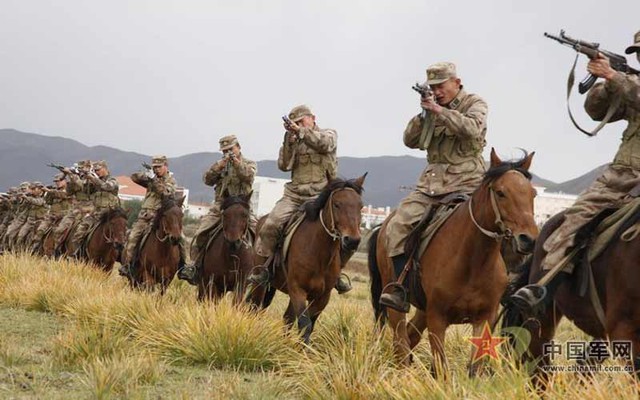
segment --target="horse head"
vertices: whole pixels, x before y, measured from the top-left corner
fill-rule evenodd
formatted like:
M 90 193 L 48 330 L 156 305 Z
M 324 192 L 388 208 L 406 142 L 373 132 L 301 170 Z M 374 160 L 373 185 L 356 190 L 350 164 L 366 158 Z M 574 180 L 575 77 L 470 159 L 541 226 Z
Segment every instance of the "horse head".
M 114 208 L 103 215 L 101 223 L 104 225 L 103 235 L 106 242 L 111 244 L 115 249 L 119 251 L 123 250 L 126 239 L 128 214 L 127 212 L 121 208 Z
M 158 211 L 154 225 L 155 229 L 159 234 L 161 241 L 168 240 L 173 245 L 179 245 L 182 235 L 182 226 L 183 216 L 182 207 L 185 197 L 183 196 L 177 199 L 172 196 L 168 196 L 163 198 L 161 207 Z
M 367 172 L 359 178 L 349 180 L 331 179 L 316 200 L 306 206 L 306 216 L 312 220 L 319 219 L 326 232 L 335 240 L 340 240 L 341 248 L 347 251 L 353 251 L 357 249 L 361 239 L 360 226 L 361 222 L 362 200 L 361 196 Z
M 250 210 L 250 203 L 252 192 L 245 195 L 235 196 L 230 196 L 226 190 L 224 196 L 222 207 L 222 219 L 224 240 L 231 246 L 232 251 L 237 251 L 241 248 L 243 240 L 249 228 Z
M 508 239 L 512 239 L 517 252 L 523 254 L 528 254 L 532 253 L 539 231 L 534 218 L 534 200 L 536 192 L 531 183 L 531 175 L 529 171 L 534 153 L 527 154 L 520 160 L 512 162 L 505 162 L 500 159 L 492 147 L 490 159 L 490 167 L 485 175 L 482 186 L 487 190 L 491 207 L 485 207 L 492 211 L 494 222 L 490 225 L 492 230 L 498 230 L 501 236 Z

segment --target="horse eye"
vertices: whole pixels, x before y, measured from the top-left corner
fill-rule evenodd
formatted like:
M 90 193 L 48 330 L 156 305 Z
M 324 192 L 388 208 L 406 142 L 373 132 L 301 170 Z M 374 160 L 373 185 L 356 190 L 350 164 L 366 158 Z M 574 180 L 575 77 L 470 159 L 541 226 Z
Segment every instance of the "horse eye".
M 339 209 L 340 207 L 338 203 L 335 203 L 333 204 L 334 208 Z
M 498 197 L 502 198 L 506 198 L 506 194 L 502 191 L 501 190 L 497 190 L 496 193 L 498 196 Z

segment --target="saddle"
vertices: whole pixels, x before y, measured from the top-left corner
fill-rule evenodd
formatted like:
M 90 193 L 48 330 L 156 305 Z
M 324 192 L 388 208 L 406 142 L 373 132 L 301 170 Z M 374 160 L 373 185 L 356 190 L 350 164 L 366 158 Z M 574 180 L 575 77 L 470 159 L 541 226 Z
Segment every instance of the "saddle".
M 422 287 L 419 270 L 420 258 L 437 232 L 440 228 L 460 205 L 469 199 L 469 195 L 459 192 L 454 192 L 443 197 L 435 204 L 427 208 L 422 218 L 412 230 L 408 236 L 405 245 L 405 254 L 409 255 L 409 261 L 411 264 L 407 276 L 410 300 L 420 308 L 424 310 L 426 307 L 426 298 Z
M 268 268 L 271 272 L 275 272 L 275 267 L 281 267 L 286 273 L 286 260 L 292 239 L 296 231 L 305 218 L 306 213 L 305 214 L 304 204 L 292 214 L 282 230 L 280 235 L 277 240 L 273 255 L 266 263 Z
M 99 220 L 91 226 L 90 227 L 79 245 L 80 245 L 79 252 L 79 254 L 83 255 L 83 256 L 88 258 L 90 256 L 87 252 L 88 247 L 89 243 L 95 232 L 100 225 L 101 220 Z

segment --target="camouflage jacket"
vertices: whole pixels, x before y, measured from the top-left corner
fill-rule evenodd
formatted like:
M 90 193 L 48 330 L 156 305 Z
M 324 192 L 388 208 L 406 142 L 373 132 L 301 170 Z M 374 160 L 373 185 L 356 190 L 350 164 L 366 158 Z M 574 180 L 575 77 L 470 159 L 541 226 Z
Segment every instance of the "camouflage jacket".
M 175 194 L 176 190 L 176 181 L 168 171 L 163 177 L 150 177 L 143 172 L 138 172 L 131 175 L 131 179 L 137 184 L 146 188 L 147 190 L 141 208 L 145 211 L 156 211 L 161 207 L 163 198 Z
M 628 124 L 622 135 L 622 142 L 613 161 L 613 166 L 624 167 L 639 171 L 640 167 L 640 77 L 636 75 L 626 75 L 618 71 L 613 79 L 596 84 L 589 92 L 585 102 L 585 109 L 592 119 L 600 122 L 607 113 L 609 105 L 615 96 L 620 96 L 620 103 L 610 122 L 622 120 L 627 120 Z
M 44 197 L 40 196 L 36 197 L 34 196 L 27 196 L 24 200 L 27 205 L 27 215 L 29 218 L 42 219 L 46 214 L 47 210 L 47 206 Z
M 111 208 L 115 208 L 120 206 L 120 201 L 118 197 L 119 185 L 116 179 L 110 175 L 96 179 L 87 179 L 88 190 L 90 194 L 90 198 L 93 204 L 96 208 L 99 211 Z
M 323 129 L 315 126 L 311 128 L 301 128 L 299 132 L 299 139 L 294 143 L 289 143 L 289 132 L 285 133 L 284 142 L 279 151 L 278 166 L 281 171 L 291 171 L 291 181 L 285 185 L 285 195 L 301 200 L 306 200 L 318 195 L 328 182 L 327 177 L 336 178 L 338 168 L 336 155 L 337 147 L 337 131 L 330 129 Z
M 474 94 L 469 94 L 461 89 L 457 96 L 444 108 L 442 114 L 427 113 L 423 120 L 421 113 L 410 120 L 404 132 L 404 142 L 407 147 L 427 151 L 428 164 L 418 180 L 417 189 L 427 195 L 432 196 L 439 196 L 458 191 L 467 192 L 472 192 L 481 182 L 485 169 L 482 152 L 485 145 L 487 105 L 483 99 Z
M 67 190 L 62 190 L 54 189 L 45 193 L 45 200 L 49 206 L 49 215 L 53 217 L 59 217 L 65 214 L 71 208 L 73 204 L 73 200 L 72 196 L 68 194 Z
M 83 206 L 90 203 L 90 188 L 87 184 L 87 179 L 83 178 L 76 174 L 69 174 L 69 181 L 67 185 L 67 192 L 75 197 L 78 206 Z
M 215 186 L 215 196 L 214 203 L 222 204 L 222 195 L 226 189 L 229 195 L 233 196 L 244 195 L 251 193 L 254 180 L 257 170 L 257 164 L 253 161 L 247 159 L 240 155 L 240 163 L 237 167 L 231 163 L 227 169 L 220 171 L 215 170 L 215 164 L 210 167 L 209 170 L 204 173 L 203 178 L 204 183 L 209 186 Z

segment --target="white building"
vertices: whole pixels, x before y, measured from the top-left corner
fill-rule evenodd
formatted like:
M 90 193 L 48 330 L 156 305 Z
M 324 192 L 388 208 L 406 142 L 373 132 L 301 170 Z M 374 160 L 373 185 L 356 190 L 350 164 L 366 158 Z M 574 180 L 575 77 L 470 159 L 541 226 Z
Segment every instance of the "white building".
M 369 229 L 383 223 L 390 213 L 391 212 L 390 207 L 372 207 L 372 204 L 362 208 L 362 223 L 365 229 Z
M 534 200 L 534 217 L 537 224 L 542 225 L 548 219 L 559 212 L 569 207 L 575 202 L 577 195 L 568 194 L 562 193 L 546 192 L 544 187 L 536 186 L 537 194 L 536 198 Z
M 283 196 L 284 190 L 284 185 L 290 180 L 274 178 L 257 176 L 254 178 L 253 189 L 253 193 L 251 201 L 251 205 L 252 209 L 258 218 L 270 212 L 273 208 L 276 202 Z

